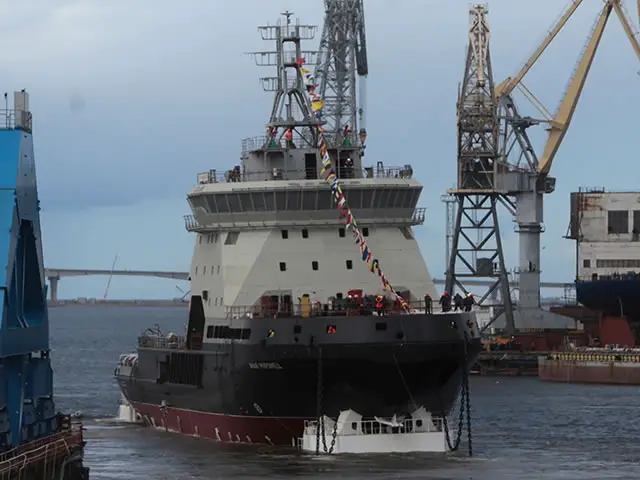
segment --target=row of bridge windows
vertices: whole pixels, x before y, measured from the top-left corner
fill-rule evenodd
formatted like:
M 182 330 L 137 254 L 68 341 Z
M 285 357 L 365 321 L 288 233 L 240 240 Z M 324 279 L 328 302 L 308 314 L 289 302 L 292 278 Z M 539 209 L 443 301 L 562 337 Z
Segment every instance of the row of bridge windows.
M 188 198 L 193 208 L 203 208 L 212 213 L 225 213 L 275 211 L 310 210 L 326 210 L 336 208 L 332 196 L 327 190 L 285 190 L 287 191 L 255 192 L 236 192 L 194 195 Z M 379 188 L 369 189 L 353 188 L 344 190 L 349 207 L 353 209 L 380 209 L 403 208 L 415 208 L 417 204 L 422 187 L 400 188 Z

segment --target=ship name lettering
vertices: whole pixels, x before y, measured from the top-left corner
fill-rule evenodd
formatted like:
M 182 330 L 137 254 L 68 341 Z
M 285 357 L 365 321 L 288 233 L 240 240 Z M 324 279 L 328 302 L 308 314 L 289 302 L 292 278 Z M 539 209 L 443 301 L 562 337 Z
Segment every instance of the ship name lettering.
M 249 368 L 254 369 L 268 369 L 279 370 L 284 368 L 279 364 L 280 363 L 275 362 L 253 362 L 249 363 Z

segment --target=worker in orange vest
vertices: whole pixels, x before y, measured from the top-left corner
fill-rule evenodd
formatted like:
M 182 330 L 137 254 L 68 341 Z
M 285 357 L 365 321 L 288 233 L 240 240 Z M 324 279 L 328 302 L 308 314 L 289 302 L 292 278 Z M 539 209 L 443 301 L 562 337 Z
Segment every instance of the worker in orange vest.
M 287 148 L 295 148 L 295 146 L 293 143 L 293 133 L 291 128 L 288 128 L 285 133 L 285 139 Z
M 378 295 L 376 298 L 375 308 L 378 314 L 378 316 L 383 316 L 384 314 L 384 299 L 382 295 Z

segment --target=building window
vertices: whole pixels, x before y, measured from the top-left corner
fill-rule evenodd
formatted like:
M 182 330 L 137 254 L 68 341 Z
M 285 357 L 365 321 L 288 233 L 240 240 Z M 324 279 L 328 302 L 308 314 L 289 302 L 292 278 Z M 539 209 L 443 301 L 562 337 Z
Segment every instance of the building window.
M 345 237 L 345 229 L 343 228 L 339 228 L 339 237 Z
M 624 210 L 609 210 L 608 213 L 608 234 L 625 234 L 629 233 L 629 215 L 628 211 Z
M 302 238 L 306 238 L 305 239 L 309 237 L 309 234 L 308 229 L 302 229 Z
M 209 325 L 208 327 L 207 325 L 207 329 L 206 336 L 208 338 L 213 338 L 214 328 L 214 326 L 213 325 Z
M 364 236 L 366 237 L 369 236 L 369 231 L 368 227 L 364 227 L 362 230 L 363 237 Z
M 280 271 L 282 271 L 282 272 L 286 271 L 286 263 L 284 262 L 280 262 L 279 265 Z
M 239 236 L 239 232 L 235 231 L 237 232 L 229 232 L 225 240 L 225 245 L 234 245 L 237 243 Z
M 352 268 L 352 260 L 346 260 L 346 268 L 349 270 L 353 269 Z
M 590 260 L 591 259 L 584 259 L 583 262 L 583 268 L 589 268 L 591 267 Z
M 282 239 L 288 239 L 288 230 L 283 230 L 281 231 Z
M 318 263 L 318 261 L 312 261 L 312 269 L 315 271 L 317 271 L 319 266 Z

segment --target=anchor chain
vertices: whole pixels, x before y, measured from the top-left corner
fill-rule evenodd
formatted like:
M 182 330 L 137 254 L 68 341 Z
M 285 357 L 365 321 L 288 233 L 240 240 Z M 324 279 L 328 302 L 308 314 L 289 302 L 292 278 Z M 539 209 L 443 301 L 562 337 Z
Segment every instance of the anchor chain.
M 440 398 L 441 409 L 443 414 L 442 417 L 447 445 L 451 451 L 457 451 L 461 443 L 465 414 L 466 412 L 467 425 L 468 453 L 470 457 L 473 455 L 472 446 L 471 421 L 471 413 L 470 402 L 468 362 L 467 341 L 467 336 L 465 331 L 464 354 L 462 360 L 462 377 L 461 382 L 460 405 L 458 420 L 458 427 L 455 442 L 451 442 L 447 416 L 442 404 L 442 400 Z
M 337 432 L 337 418 L 335 422 L 332 433 L 332 439 L 329 447 L 327 447 L 325 432 L 325 427 L 324 416 L 322 413 L 323 387 L 323 372 L 322 351 L 322 347 L 318 347 L 318 358 L 317 363 L 318 367 L 317 372 L 317 414 L 316 437 L 316 455 L 320 454 L 320 437 L 322 434 L 322 442 L 325 453 L 332 454 L 335 447 Z

